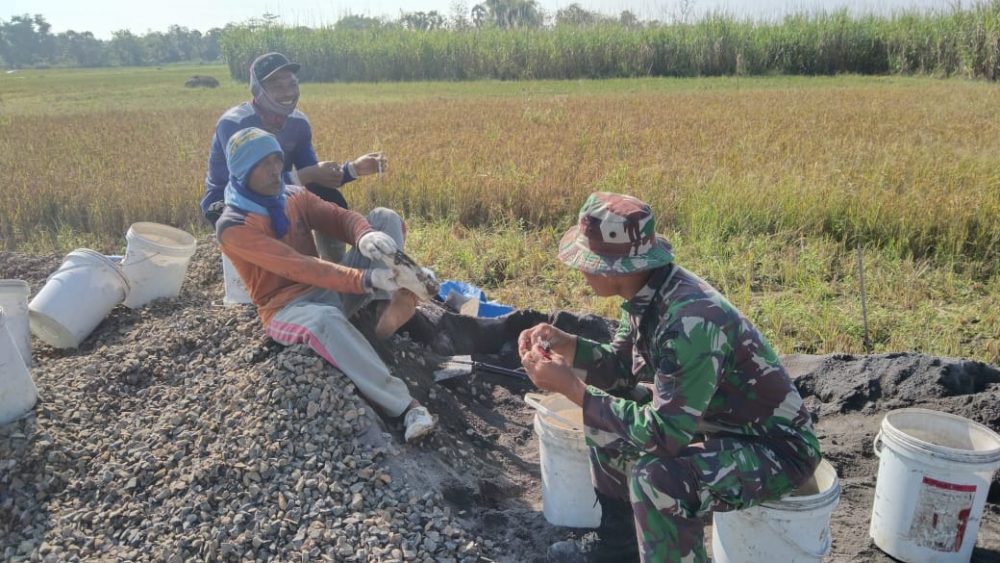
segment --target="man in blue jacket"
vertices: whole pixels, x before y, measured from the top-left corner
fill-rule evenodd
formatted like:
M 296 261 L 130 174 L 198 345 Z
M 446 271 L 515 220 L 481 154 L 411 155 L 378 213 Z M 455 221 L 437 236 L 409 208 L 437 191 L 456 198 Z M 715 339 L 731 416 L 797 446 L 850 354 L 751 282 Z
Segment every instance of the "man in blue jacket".
M 312 141 L 311 126 L 306 116 L 295 108 L 300 95 L 297 75 L 301 65 L 289 61 L 283 54 L 271 52 L 254 59 L 250 69 L 250 88 L 253 99 L 227 110 L 218 121 L 210 150 L 205 193 L 201 201 L 201 208 L 206 218 L 214 225 L 224 207 L 223 194 L 230 177 L 226 159 L 225 146 L 235 132 L 251 127 L 257 127 L 275 135 L 284 153 L 283 179 L 286 184 L 302 185 L 323 199 L 347 208 L 347 203 L 338 188 L 359 177 L 385 170 L 386 161 L 382 153 L 370 153 L 342 164 L 318 160 Z M 343 244 L 317 233 L 317 245 L 320 257 L 337 262 L 343 255 Z

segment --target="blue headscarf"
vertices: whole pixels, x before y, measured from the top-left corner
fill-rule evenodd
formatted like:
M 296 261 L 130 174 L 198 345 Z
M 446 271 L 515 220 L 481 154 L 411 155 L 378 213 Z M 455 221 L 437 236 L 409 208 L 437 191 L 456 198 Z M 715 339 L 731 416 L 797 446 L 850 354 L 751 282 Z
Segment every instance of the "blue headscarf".
M 284 237 L 289 227 L 289 221 L 285 212 L 287 200 L 284 182 L 277 196 L 263 196 L 252 191 L 247 185 L 249 175 L 257 164 L 271 154 L 276 153 L 283 156 L 283 152 L 277 140 L 274 136 L 259 128 L 248 128 L 239 131 L 232 136 L 227 144 L 226 150 L 230 179 L 225 191 L 225 203 L 245 211 L 270 216 L 271 225 L 279 239 Z

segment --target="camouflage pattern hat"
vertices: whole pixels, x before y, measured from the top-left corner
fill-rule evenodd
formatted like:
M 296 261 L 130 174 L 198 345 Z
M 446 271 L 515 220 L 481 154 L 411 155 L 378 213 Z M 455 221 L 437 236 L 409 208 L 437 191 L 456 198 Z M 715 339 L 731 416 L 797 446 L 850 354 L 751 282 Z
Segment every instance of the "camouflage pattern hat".
M 566 232 L 559 245 L 559 259 L 569 266 L 586 273 L 601 275 L 622 275 L 652 269 L 669 264 L 673 259 L 672 247 L 666 239 L 657 235 L 655 229 L 655 218 L 649 205 L 631 196 L 604 192 L 595 192 L 589 196 L 579 212 L 579 223 Z

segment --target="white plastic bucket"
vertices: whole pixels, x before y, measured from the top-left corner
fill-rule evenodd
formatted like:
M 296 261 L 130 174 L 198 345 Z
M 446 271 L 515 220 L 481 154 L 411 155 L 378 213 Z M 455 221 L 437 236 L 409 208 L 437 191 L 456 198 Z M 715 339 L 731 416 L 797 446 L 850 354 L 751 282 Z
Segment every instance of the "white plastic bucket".
M 131 308 L 138 308 L 155 299 L 176 297 L 180 291 L 190 259 L 195 252 L 196 244 L 194 237 L 185 231 L 161 224 L 145 222 L 131 224 L 126 236 L 127 247 L 122 266 L 132 288 L 123 304 Z
M 831 531 L 829 525 L 832 514 L 838 504 L 841 490 L 836 470 L 824 459 L 817 467 L 811 480 L 790 495 L 743 510 L 713 513 L 712 561 L 718 563 L 813 563 L 822 561 L 830 552 L 832 545 Z
M 892 411 L 884 417 L 873 447 L 880 460 L 870 530 L 870 535 L 878 547 L 894 558 L 910 563 L 933 562 L 937 563 L 968 562 L 975 545 L 983 511 L 994 472 L 1000 464 L 1000 435 L 982 425 L 958 416 L 926 409 L 909 408 Z
M 223 269 L 225 289 L 225 293 L 223 301 L 224 305 L 231 306 L 252 303 L 252 300 L 244 283 L 235 267 L 225 254 L 222 254 Z
M 30 294 L 30 288 L 27 282 L 20 280 L 0 280 L 0 306 L 6 314 L 7 318 L 6 322 L 7 328 L 26 366 L 31 367 L 33 363 L 32 356 L 28 316 L 28 298 Z
M 560 394 L 546 396 L 530 393 L 525 396 L 526 403 L 535 408 L 534 428 L 539 438 L 539 452 L 542 487 L 543 515 L 550 524 L 567 527 L 592 528 L 599 526 L 601 513 L 592 484 L 588 448 L 585 442 L 582 419 L 582 409 Z
M 51 275 L 44 286 L 29 304 L 29 322 L 32 333 L 43 341 L 56 348 L 73 348 L 78 346 L 100 323 L 114 307 L 123 301 L 129 292 L 129 283 L 121 269 L 112 261 L 103 255 L 90 249 L 77 249 L 67 255 L 59 269 Z
M 37 396 L 37 391 L 26 366 L 8 330 L 8 319 L 3 308 L 0 308 L 0 425 L 4 425 L 21 417 L 29 411 L 34 406 Z

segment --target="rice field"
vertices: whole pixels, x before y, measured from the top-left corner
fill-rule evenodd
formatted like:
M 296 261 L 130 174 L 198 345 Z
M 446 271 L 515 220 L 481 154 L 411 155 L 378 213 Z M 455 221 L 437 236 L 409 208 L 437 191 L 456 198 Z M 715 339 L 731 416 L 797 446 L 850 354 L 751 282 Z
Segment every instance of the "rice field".
M 661 232 L 674 241 L 678 262 L 710 280 L 761 327 L 782 353 L 863 352 L 856 247 L 863 248 L 871 334 L 877 351 L 915 350 L 1000 363 L 1000 148 L 1000 87 L 988 82 L 920 77 L 737 77 L 591 80 L 304 84 L 300 108 L 310 116 L 320 157 L 340 161 L 373 150 L 384 150 L 390 161 L 388 173 L 351 184 L 345 194 L 356 208 L 387 205 L 401 211 L 409 223 L 413 253 L 444 277 L 475 282 L 498 300 L 524 307 L 586 309 L 611 316 L 617 303 L 588 295 L 581 278 L 555 261 L 555 244 L 587 194 L 595 190 L 623 191 L 649 200 L 658 212 Z M 4 172 L 0 232 L 5 250 L 65 252 L 80 245 L 119 254 L 129 223 L 142 220 L 168 223 L 201 235 L 209 232 L 198 211 L 210 139 L 218 115 L 247 96 L 246 86 L 226 78 L 227 69 L 220 67 L 23 71 L 0 79 L 0 167 Z M 216 90 L 183 89 L 184 78 L 194 73 L 215 75 L 224 85 Z

